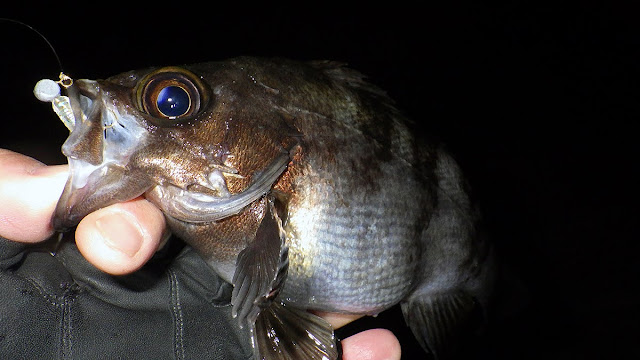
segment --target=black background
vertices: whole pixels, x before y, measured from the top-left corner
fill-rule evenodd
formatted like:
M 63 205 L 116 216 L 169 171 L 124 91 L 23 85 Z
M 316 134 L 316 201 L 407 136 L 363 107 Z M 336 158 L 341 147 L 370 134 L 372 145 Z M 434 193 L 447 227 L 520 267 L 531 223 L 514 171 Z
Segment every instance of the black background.
M 329 59 L 342 61 L 368 75 L 371 81 L 385 89 L 416 124 L 416 135 L 433 134 L 447 143 L 468 175 L 506 273 L 514 276 L 511 306 L 497 316 L 488 335 L 467 353 L 476 358 L 529 359 L 640 358 L 639 346 L 638 245 L 637 146 L 638 86 L 640 63 L 640 31 L 634 9 L 583 2 L 579 5 L 561 1 L 546 4 L 536 1 L 479 3 L 454 1 L 436 6 L 404 7 L 398 4 L 377 7 L 298 3 L 299 9 L 271 6 L 222 7 L 212 1 L 201 8 L 186 3 L 156 4 L 152 11 L 99 3 L 83 14 L 70 5 L 47 9 L 35 6 L 29 11 L 0 13 L 30 24 L 46 35 L 57 50 L 66 72 L 76 78 L 102 78 L 140 67 L 218 60 L 239 55 L 276 56 L 298 59 Z M 40 78 L 56 78 L 60 68 L 43 40 L 25 28 L 0 22 L 1 52 L 1 91 L 0 146 L 32 155 L 49 164 L 66 162 L 58 151 L 68 132 L 47 105 L 32 97 L 32 87 Z M 414 344 L 401 325 L 392 320 L 400 314 L 395 310 L 374 322 L 392 327 L 401 336 L 407 359 Z

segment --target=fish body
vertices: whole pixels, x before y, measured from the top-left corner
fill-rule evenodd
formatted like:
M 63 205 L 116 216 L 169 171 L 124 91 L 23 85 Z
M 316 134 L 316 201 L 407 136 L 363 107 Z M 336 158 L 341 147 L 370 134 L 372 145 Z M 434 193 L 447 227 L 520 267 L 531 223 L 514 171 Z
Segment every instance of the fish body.
M 243 57 L 220 62 L 132 71 L 99 81 L 79 80 L 67 91 L 75 121 L 62 150 L 70 162 L 70 176 L 53 218 L 57 229 L 69 229 L 88 213 L 113 203 L 144 195 L 164 212 L 172 232 L 192 246 L 222 278 L 233 284 L 233 313 L 251 329 L 257 358 L 336 358 L 332 328 L 307 310 L 373 315 L 400 302 L 408 325 L 425 348 L 443 358 L 450 353 L 458 333 L 477 311 L 485 311 L 491 294 L 493 272 L 491 247 L 480 238 L 477 228 L 478 216 L 469 200 L 458 164 L 438 145 L 423 142 L 410 132 L 407 122 L 383 91 L 366 82 L 361 74 L 333 62 L 322 61 L 303 63 L 281 59 L 263 59 Z

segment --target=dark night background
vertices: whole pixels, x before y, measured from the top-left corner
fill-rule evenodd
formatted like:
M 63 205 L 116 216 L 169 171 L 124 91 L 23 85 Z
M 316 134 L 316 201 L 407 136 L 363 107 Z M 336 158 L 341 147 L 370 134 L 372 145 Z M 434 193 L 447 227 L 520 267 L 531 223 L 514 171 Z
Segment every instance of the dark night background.
M 466 2 L 454 1 L 436 6 L 360 8 L 302 5 L 300 10 L 263 7 L 228 8 L 212 3 L 204 10 L 185 5 L 149 12 L 99 5 L 86 13 L 67 12 L 72 6 L 50 10 L 38 8 L 38 14 L 0 10 L 0 16 L 26 21 L 48 37 L 59 52 L 65 71 L 73 77 L 102 78 L 135 68 L 216 60 L 241 55 L 276 56 L 298 59 L 329 59 L 342 61 L 368 75 L 371 81 L 385 89 L 416 124 L 415 133 L 435 135 L 447 143 L 462 164 L 482 208 L 486 226 L 510 280 L 505 287 L 508 306 L 495 317 L 487 335 L 466 352 L 469 358 L 506 359 L 555 359 L 640 358 L 638 268 L 637 196 L 631 193 L 638 182 L 636 130 L 640 73 L 640 26 L 633 9 L 585 2 L 577 6 L 563 1 Z M 0 147 L 23 152 L 50 164 L 66 162 L 58 151 L 68 132 L 46 104 L 38 102 L 30 92 L 38 79 L 58 77 L 59 67 L 43 40 L 25 28 L 0 22 L 2 70 Z M 393 311 L 374 320 L 375 326 L 391 326 L 402 339 L 407 360 L 414 345 L 403 324 L 391 321 L 401 313 Z

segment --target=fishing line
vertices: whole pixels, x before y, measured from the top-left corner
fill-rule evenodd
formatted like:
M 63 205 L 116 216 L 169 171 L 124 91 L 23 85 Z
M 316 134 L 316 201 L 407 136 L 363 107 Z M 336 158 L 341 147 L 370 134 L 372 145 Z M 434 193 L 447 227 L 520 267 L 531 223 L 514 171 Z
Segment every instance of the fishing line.
M 67 128 L 71 131 L 74 126 L 76 118 L 81 118 L 82 112 L 80 108 L 78 91 L 73 84 L 73 79 L 64 73 L 62 64 L 57 52 L 49 40 L 40 32 L 30 25 L 18 20 L 0 17 L 0 22 L 7 22 L 23 26 L 37 34 L 40 38 L 44 40 L 53 53 L 60 69 L 59 80 L 57 81 L 46 79 L 39 80 L 34 89 L 34 94 L 38 100 L 45 102 L 51 102 L 54 110 L 61 119 Z M 68 96 L 60 96 L 60 87 L 66 89 Z
M 63 73 L 63 69 L 62 64 L 57 52 L 49 40 L 41 33 L 33 27 L 25 23 L 18 20 L 8 18 L 4 18 L 0 17 L 0 21 L 3 21 L 23 26 L 36 33 L 40 38 L 44 40 L 53 53 L 60 69 L 60 72 Z
M 13 19 L 0 17 L 0 21 L 7 22 L 23 26 L 32 31 L 40 37 L 48 46 L 53 53 L 60 69 L 59 81 L 54 82 L 65 88 L 69 88 L 73 83 L 72 78 L 65 74 L 63 68 L 60 58 L 57 52 L 49 40 L 40 32 L 30 25 L 21 21 Z M 43 86 L 44 90 L 39 93 L 45 94 L 45 98 L 41 98 L 36 92 L 36 97 L 42 101 L 51 101 L 54 95 L 50 92 L 54 90 L 51 84 L 46 84 L 50 86 Z M 51 96 L 51 99 L 47 98 Z M 46 93 L 48 90 L 49 94 Z M 52 82 L 52 80 L 48 80 Z

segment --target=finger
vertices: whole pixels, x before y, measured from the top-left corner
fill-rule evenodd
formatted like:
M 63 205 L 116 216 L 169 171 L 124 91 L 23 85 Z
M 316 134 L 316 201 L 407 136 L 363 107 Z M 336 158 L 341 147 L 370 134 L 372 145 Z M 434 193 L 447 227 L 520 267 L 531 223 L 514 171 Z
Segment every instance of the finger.
M 138 198 L 127 202 L 116 204 L 96 211 L 86 216 L 79 224 L 76 230 L 76 242 L 80 251 L 86 259 L 98 268 L 110 274 L 119 275 L 127 274 L 139 269 L 152 257 L 165 237 L 165 218 L 159 209 L 143 198 Z
M 399 341 L 391 331 L 384 329 L 373 329 L 364 331 L 349 337 L 341 341 L 343 353 L 342 360 L 399 360 L 401 357 L 401 349 Z
M 53 234 L 53 229 L 51 223 L 52 214 L 66 182 L 68 169 L 67 165 L 57 166 L 47 166 L 32 158 L 8 150 L 0 149 L 0 236 L 16 241 L 25 242 L 36 242 L 44 240 Z

